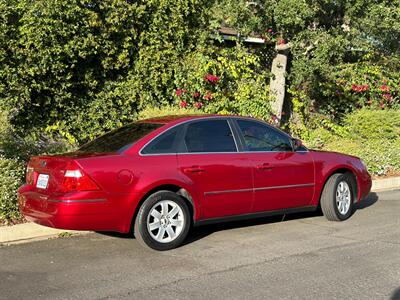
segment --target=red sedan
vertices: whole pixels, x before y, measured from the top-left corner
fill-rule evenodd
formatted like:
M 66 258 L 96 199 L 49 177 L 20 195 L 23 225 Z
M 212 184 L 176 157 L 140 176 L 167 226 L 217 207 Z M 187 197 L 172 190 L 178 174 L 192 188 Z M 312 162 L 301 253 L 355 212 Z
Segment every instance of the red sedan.
M 351 216 L 357 203 L 369 193 L 371 186 L 371 178 L 360 158 L 337 153 L 308 150 L 301 142 L 264 122 L 252 118 L 213 115 L 209 116 L 179 116 L 150 119 L 132 123 L 102 136 L 84 145 L 76 152 L 61 155 L 32 157 L 27 167 L 26 184 L 19 189 L 19 208 L 27 219 L 46 226 L 65 229 L 128 232 L 133 228 L 136 238 L 143 244 L 156 250 L 167 250 L 178 246 L 183 242 L 191 226 L 209 223 L 295 212 L 316 210 L 319 205 L 327 219 L 341 222 Z

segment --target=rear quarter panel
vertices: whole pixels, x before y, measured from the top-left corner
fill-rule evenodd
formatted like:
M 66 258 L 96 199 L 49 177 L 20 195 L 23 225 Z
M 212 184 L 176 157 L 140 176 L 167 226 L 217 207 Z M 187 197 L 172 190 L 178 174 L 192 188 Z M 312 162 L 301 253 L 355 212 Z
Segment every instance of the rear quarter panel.
M 197 205 L 198 201 L 195 201 L 197 194 L 193 185 L 186 177 L 180 177 L 177 168 L 177 160 L 176 155 L 159 155 L 145 156 L 126 154 L 121 155 L 79 159 L 77 161 L 88 175 L 105 191 L 108 202 L 109 213 L 118 217 L 118 222 L 117 226 L 121 232 L 125 232 L 129 231 L 132 219 L 136 210 L 147 193 L 155 188 L 165 185 L 175 185 L 186 189 L 193 198 L 195 219 L 200 209 Z

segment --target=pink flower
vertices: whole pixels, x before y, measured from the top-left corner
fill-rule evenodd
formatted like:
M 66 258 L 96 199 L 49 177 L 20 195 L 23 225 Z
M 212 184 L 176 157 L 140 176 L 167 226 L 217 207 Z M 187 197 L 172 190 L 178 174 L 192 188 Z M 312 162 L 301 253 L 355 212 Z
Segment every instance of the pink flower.
M 217 76 L 212 74 L 207 74 L 204 78 L 205 80 L 214 85 L 221 79 Z
M 195 102 L 194 105 L 195 108 L 199 109 L 204 105 L 200 102 Z
M 388 102 L 392 101 L 392 99 L 393 99 L 391 94 L 387 93 L 385 94 L 383 94 L 382 97 L 388 101 L 390 101 Z
M 183 92 L 183 90 L 179 88 L 177 89 L 176 90 L 176 94 L 179 98 L 182 94 Z
M 385 103 L 384 105 L 383 101 L 380 101 L 380 105 L 379 103 L 380 108 L 384 109 L 383 108 L 385 107 Z
M 209 90 L 204 97 L 205 100 L 211 100 L 212 98 L 212 94 Z
M 194 98 L 196 99 L 200 97 L 200 92 L 196 91 L 193 95 Z
M 278 41 L 278 45 L 282 45 L 286 44 L 286 41 L 284 39 L 281 39 Z
M 186 108 L 188 104 L 186 101 L 181 101 L 180 104 L 181 109 L 182 108 Z
M 381 91 L 385 92 L 389 92 L 390 90 L 390 88 L 386 85 L 382 85 L 380 88 Z

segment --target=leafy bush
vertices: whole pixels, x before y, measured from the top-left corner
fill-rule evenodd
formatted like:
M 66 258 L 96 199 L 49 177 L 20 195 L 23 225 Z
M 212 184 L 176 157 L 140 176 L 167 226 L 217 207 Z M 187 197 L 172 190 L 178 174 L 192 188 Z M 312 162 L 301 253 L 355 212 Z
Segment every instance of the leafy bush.
M 10 221 L 21 218 L 18 210 L 17 203 L 17 190 L 22 184 L 24 180 L 24 174 L 25 164 L 19 160 L 7 158 L 0 154 L 0 168 L 1 172 L 0 177 L 0 220 L 6 220 Z
M 312 148 L 341 152 L 357 156 L 361 158 L 366 164 L 372 175 L 384 175 L 400 172 L 400 110 L 377 110 L 361 109 L 350 114 L 345 118 L 343 126 L 338 125 L 331 122 L 320 122 L 322 126 L 308 132 L 302 136 L 306 145 Z
M 189 54 L 176 71 L 175 82 L 176 87 L 175 94 L 176 103 L 181 107 L 194 107 L 208 113 L 214 113 L 248 115 L 265 119 L 270 119 L 269 87 L 266 77 L 267 74 L 264 63 L 260 57 L 260 52 L 251 50 L 238 43 L 235 47 L 226 48 L 214 46 Z
M 174 115 L 196 114 L 199 114 L 204 113 L 195 108 L 180 108 L 176 106 L 165 105 L 167 106 L 159 107 L 150 107 L 146 108 L 143 110 L 138 114 L 138 118 L 139 120 L 157 117 L 163 116 Z
M 348 130 L 348 137 L 355 139 L 360 139 L 364 140 L 375 139 L 386 140 L 390 142 L 400 139 L 400 110 L 375 110 L 361 109 L 345 117 L 345 126 Z M 398 149 L 400 153 L 400 148 L 398 148 Z
M 93 1 L 55 0 L 33 1 L 0 0 L 0 99 L 0 110 L 10 111 L 11 120 L 18 133 L 24 136 L 32 132 L 45 132 L 53 138 L 61 135 L 72 143 L 82 143 L 102 133 L 135 119 L 138 111 L 149 105 L 156 106 L 172 102 L 174 90 L 174 73 L 183 58 L 195 48 L 209 41 L 209 32 L 203 29 L 208 26 L 208 8 L 212 2 L 193 0 L 126 1 L 116 0 Z

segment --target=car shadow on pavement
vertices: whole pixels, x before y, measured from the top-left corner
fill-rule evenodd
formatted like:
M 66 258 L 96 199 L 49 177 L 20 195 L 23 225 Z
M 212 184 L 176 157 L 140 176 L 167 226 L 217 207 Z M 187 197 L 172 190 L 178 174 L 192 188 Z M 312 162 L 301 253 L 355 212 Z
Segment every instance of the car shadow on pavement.
M 288 221 L 292 220 L 309 218 L 318 216 L 322 216 L 321 210 L 317 210 L 312 212 L 308 212 L 296 213 L 284 215 L 280 215 L 268 217 L 262 217 L 254 219 L 234 221 L 228 221 L 230 222 L 212 224 L 208 225 L 204 225 L 197 227 L 192 228 L 192 229 L 182 246 L 189 244 L 196 241 L 204 238 L 216 232 L 227 230 L 235 229 L 275 223 Z
M 379 200 L 379 196 L 374 192 L 370 192 L 367 197 L 362 201 L 357 204 L 357 209 L 363 209 L 369 207 L 373 205 Z
M 239 228 L 249 227 L 259 225 L 269 224 L 299 219 L 303 219 L 320 216 L 323 216 L 322 212 L 320 208 L 315 211 L 311 212 L 291 213 L 293 214 L 282 215 L 260 218 L 246 220 L 234 221 L 229 222 L 206 225 L 192 228 L 191 232 L 188 236 L 183 245 L 186 245 L 206 237 L 207 236 L 219 231 L 228 230 Z M 380 199 L 376 193 L 370 193 L 364 200 L 356 205 L 356 209 L 363 209 L 372 206 Z
M 207 236 L 220 231 L 254 226 L 281 222 L 299 219 L 304 219 L 323 215 L 319 208 L 315 211 L 311 212 L 291 213 L 293 214 L 279 215 L 275 216 L 236 221 L 232 221 L 201 226 L 192 228 L 190 233 L 186 239 L 182 246 L 186 245 L 206 237 Z M 370 193 L 363 201 L 357 204 L 357 209 L 363 209 L 373 205 L 380 199 L 376 193 Z M 96 233 L 112 237 L 126 239 L 130 239 L 134 238 L 133 232 L 123 233 L 100 231 L 96 231 Z
M 400 287 L 396 289 L 395 289 L 393 293 L 390 298 L 390 300 L 400 300 Z

